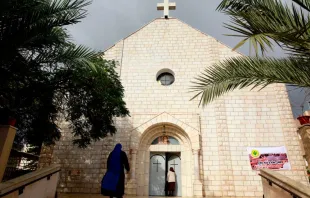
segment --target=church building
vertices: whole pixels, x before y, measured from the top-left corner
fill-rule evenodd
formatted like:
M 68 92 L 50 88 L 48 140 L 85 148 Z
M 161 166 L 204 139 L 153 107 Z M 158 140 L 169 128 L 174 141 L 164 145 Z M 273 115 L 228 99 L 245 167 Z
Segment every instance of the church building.
M 72 135 L 67 122 L 63 122 L 60 126 L 62 130 L 62 138 L 54 147 L 53 152 L 52 163 L 62 164 L 58 192 L 85 193 L 100 193 L 100 182 L 106 171 L 107 157 L 117 143 L 121 143 L 129 159 L 131 170 L 126 176 L 126 194 L 134 196 L 166 196 L 165 187 L 166 175 L 169 168 L 173 167 L 177 176 L 175 196 L 188 197 L 262 197 L 263 193 L 259 171 L 253 169 L 252 162 L 249 157 L 248 148 L 285 147 L 289 162 L 289 166 L 279 172 L 299 182 L 307 184 L 306 167 L 302 152 L 285 85 L 281 84 L 271 85 L 259 91 L 255 90 L 245 89 L 234 91 L 219 98 L 204 107 L 199 106 L 199 98 L 190 100 L 195 94 L 190 90 L 196 77 L 213 64 L 231 57 L 244 56 L 209 35 L 194 28 L 178 19 L 169 16 L 169 10 L 176 8 L 176 4 L 166 0 L 158 5 L 158 10 L 163 10 L 165 16 L 155 19 L 132 34 L 121 40 L 105 51 L 104 58 L 117 61 L 117 70 L 125 90 L 125 100 L 130 113 L 130 117 L 122 118 L 114 118 L 117 129 L 116 134 L 94 143 L 86 149 L 80 149 L 72 145 Z

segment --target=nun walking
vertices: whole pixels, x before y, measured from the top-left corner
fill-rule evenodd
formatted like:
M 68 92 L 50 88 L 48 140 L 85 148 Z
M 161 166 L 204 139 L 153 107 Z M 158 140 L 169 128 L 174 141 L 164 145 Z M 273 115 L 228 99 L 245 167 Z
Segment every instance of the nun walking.
M 114 149 L 110 154 L 107 161 L 107 171 L 101 182 L 101 194 L 107 196 L 113 197 L 122 198 L 124 194 L 125 182 L 125 177 L 124 168 L 128 171 L 130 171 L 128 160 L 126 153 L 122 150 L 122 146 L 121 144 L 117 144 Z

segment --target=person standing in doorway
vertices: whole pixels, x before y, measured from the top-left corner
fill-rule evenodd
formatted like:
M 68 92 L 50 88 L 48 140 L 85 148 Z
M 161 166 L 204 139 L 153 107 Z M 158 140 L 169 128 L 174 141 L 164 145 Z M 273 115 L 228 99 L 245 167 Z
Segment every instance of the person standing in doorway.
M 168 196 L 172 196 L 174 195 L 175 187 L 176 177 L 174 169 L 171 167 L 170 166 L 170 170 L 169 170 L 167 175 L 168 189 Z
M 121 144 L 117 144 L 114 149 L 110 154 L 107 161 L 107 171 L 101 182 L 101 194 L 106 196 L 110 196 L 110 198 L 116 197 L 118 198 L 122 198 L 124 194 L 125 181 L 125 177 L 124 168 L 128 171 L 130 171 L 128 160 L 126 153 L 122 150 L 122 146 Z

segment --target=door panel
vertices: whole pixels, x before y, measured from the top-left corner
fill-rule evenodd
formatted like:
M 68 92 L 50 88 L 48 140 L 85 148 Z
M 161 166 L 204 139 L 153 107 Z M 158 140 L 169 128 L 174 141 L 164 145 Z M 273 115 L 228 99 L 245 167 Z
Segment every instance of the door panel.
M 176 184 L 175 189 L 176 187 L 174 194 L 175 192 L 174 196 L 182 196 L 182 191 L 181 174 L 181 161 L 180 157 L 176 155 L 173 155 L 169 157 L 168 162 L 168 169 L 169 171 L 170 167 L 174 168 L 176 176 Z
M 165 196 L 165 179 L 166 181 L 165 174 L 165 164 L 166 162 L 165 157 L 165 153 L 157 153 L 155 154 L 151 154 L 150 165 L 150 170 L 149 189 L 149 195 L 152 196 Z

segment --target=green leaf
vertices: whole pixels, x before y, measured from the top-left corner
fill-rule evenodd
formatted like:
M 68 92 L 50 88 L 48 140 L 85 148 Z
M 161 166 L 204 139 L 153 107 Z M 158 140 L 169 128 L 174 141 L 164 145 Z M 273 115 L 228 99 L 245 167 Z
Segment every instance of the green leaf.
M 285 59 L 263 58 L 239 57 L 236 58 L 231 58 L 214 65 L 206 70 L 196 78 L 191 89 L 191 90 L 197 94 L 191 99 L 201 96 L 201 105 L 206 105 L 215 99 L 228 92 L 238 89 L 242 89 L 248 87 L 252 88 L 259 87 L 264 87 L 273 83 L 282 83 L 301 86 L 300 87 L 310 87 L 310 68 L 307 62 L 303 59 L 291 58 Z

